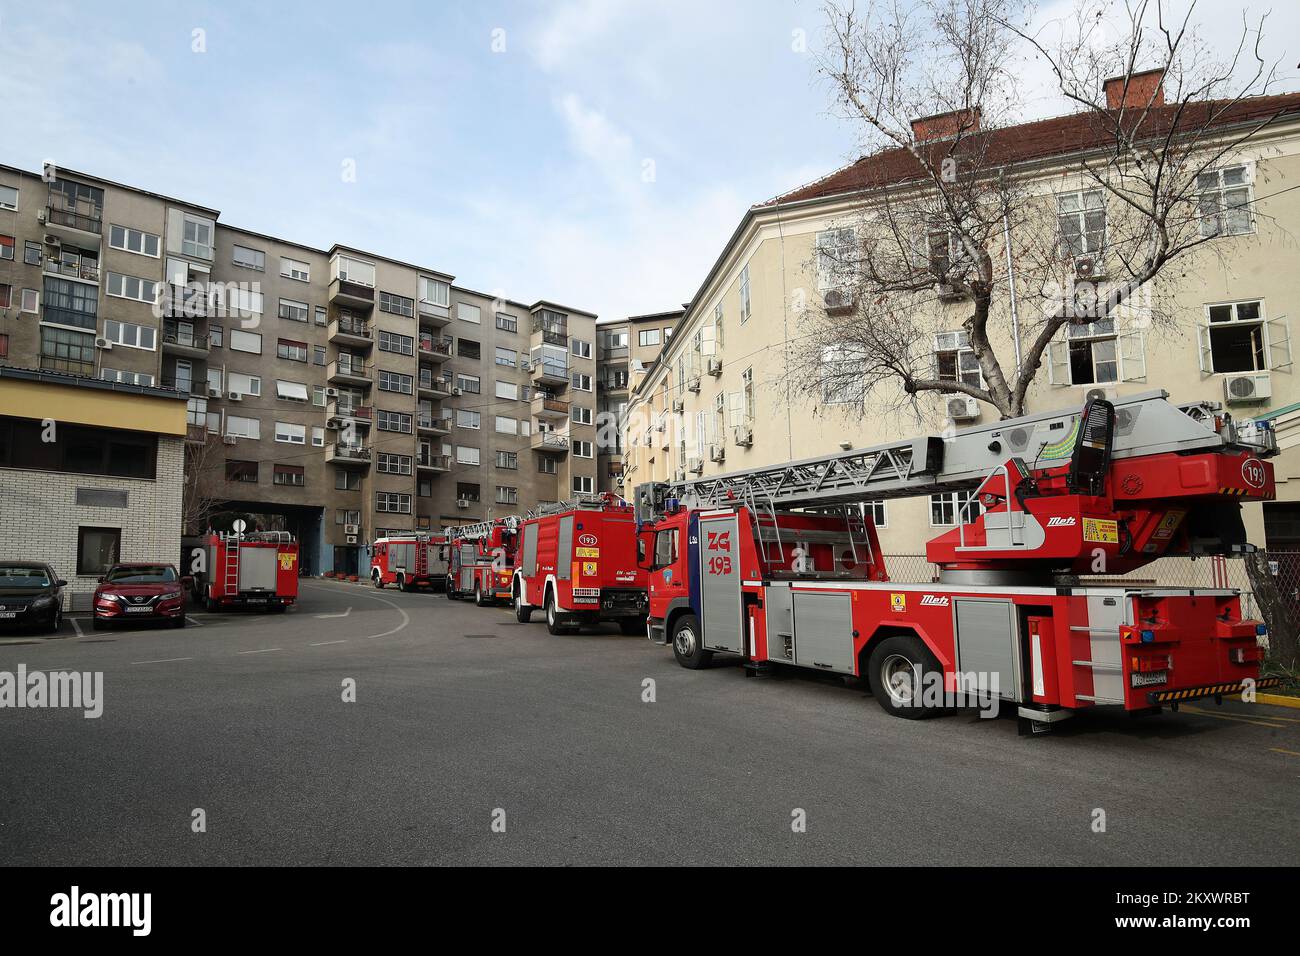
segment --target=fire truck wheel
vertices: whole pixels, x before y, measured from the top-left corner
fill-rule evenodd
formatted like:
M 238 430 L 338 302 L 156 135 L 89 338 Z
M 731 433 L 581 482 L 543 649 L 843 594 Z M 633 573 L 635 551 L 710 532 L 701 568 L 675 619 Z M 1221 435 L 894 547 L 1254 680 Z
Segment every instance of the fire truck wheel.
M 547 630 L 552 635 L 570 634 L 576 632 L 580 628 L 570 625 L 562 624 L 557 609 L 553 591 L 548 590 L 545 599 L 545 613 Z
M 932 716 L 939 710 L 924 705 L 921 697 L 927 675 L 940 673 L 939 664 L 923 641 L 913 635 L 895 635 L 880 642 L 871 653 L 868 665 L 868 680 L 873 695 L 882 708 L 891 715 L 911 719 L 919 719 Z
M 217 611 L 219 606 L 217 601 L 212 597 L 209 588 L 209 592 L 204 601 L 205 610 L 209 612 L 213 612 Z
M 700 637 L 700 628 L 698 618 L 692 614 L 684 614 L 674 622 L 672 642 L 675 659 L 683 667 L 689 669 L 703 669 L 711 664 L 713 653 L 703 648 Z
M 474 591 L 474 602 L 476 607 L 482 607 L 486 606 L 482 590 L 481 584 L 476 583 Z
M 532 610 L 532 607 L 524 604 L 520 592 L 516 591 L 513 597 L 513 606 L 516 619 L 519 623 L 526 624 L 530 622 Z
M 373 586 L 377 589 L 383 590 L 385 586 L 379 573 L 374 573 L 372 576 L 372 580 Z
M 624 618 L 619 621 L 620 632 L 624 635 L 629 636 L 644 635 L 646 630 L 644 620 L 636 618 Z
M 413 589 L 405 575 L 399 575 L 397 579 L 397 585 L 400 591 L 409 592 Z

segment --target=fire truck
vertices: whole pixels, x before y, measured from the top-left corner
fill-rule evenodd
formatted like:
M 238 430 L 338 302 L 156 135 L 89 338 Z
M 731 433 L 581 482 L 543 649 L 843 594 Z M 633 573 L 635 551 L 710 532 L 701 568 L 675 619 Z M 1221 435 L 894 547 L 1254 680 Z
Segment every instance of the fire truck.
M 1214 402 L 1175 406 L 1161 390 L 1110 401 L 1093 397 L 1082 408 L 1006 420 L 944 436 L 927 436 L 775 467 L 638 487 L 636 497 L 642 560 L 649 577 L 649 638 L 672 647 L 678 663 L 687 668 L 705 668 L 715 653 L 738 655 L 752 673 L 780 664 L 862 678 L 887 713 L 923 718 L 987 696 L 1016 709 L 1022 732 L 1043 732 L 1065 717 L 1102 705 L 1139 713 L 1278 683 L 1261 677 L 1263 624 L 1243 617 L 1237 590 L 1172 588 L 1115 579 L 1164 556 L 1238 555 L 1249 552 L 1239 503 L 1274 499 L 1275 437 L 1266 423 L 1234 423 Z M 866 501 L 953 492 L 973 495 L 951 529 L 927 543 L 927 557 L 939 570 L 934 583 L 891 582 Z
M 531 513 L 521 525 L 519 561 L 511 591 L 516 620 L 527 624 L 535 607 L 542 607 L 550 634 L 571 633 L 603 621 L 616 621 L 624 634 L 644 634 L 648 606 L 645 571 L 638 566 L 635 513 L 631 506 L 616 494 L 606 493 L 578 498 Z
M 422 587 L 432 589 L 445 587 L 447 578 L 446 539 L 444 535 L 411 534 L 377 539 L 372 544 L 371 580 L 376 588 L 381 589 L 393 583 L 402 591 L 412 591 Z
M 210 533 L 204 545 L 206 574 L 196 576 L 196 586 L 208 612 L 233 606 L 258 607 L 280 612 L 296 602 L 299 588 L 299 545 L 288 532 L 231 533 Z
M 449 529 L 444 532 L 447 544 L 448 562 L 446 581 L 446 594 L 449 599 L 458 599 L 472 595 L 477 606 L 509 603 L 511 595 L 511 580 L 515 557 L 516 531 L 519 519 L 512 516 Z

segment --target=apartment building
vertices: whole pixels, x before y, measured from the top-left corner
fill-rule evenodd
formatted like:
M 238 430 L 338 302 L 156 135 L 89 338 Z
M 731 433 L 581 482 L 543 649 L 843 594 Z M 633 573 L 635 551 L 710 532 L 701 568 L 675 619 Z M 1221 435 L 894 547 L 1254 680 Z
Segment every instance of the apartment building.
M 177 392 L 186 399 L 190 461 L 199 472 L 198 490 L 217 510 L 254 514 L 300 536 L 305 569 L 365 573 L 367 541 L 384 534 L 428 530 L 512 514 L 596 488 L 596 315 L 541 299 L 528 305 L 457 286 L 451 273 L 337 244 L 322 248 L 255 233 L 219 221 L 220 211 L 68 170 L 46 169 L 40 175 L 0 165 L 0 364 Z
M 598 428 L 598 491 L 623 494 L 625 489 L 623 478 L 625 445 L 623 439 L 631 378 L 639 379 L 658 357 L 663 347 L 671 338 L 676 322 L 682 317 L 684 309 L 600 323 L 597 330 Z
M 632 383 L 624 440 L 625 484 L 714 474 L 800 459 L 989 421 L 996 411 L 958 393 L 922 393 L 915 413 L 848 391 L 791 381 L 789 358 L 799 348 L 809 303 L 826 311 L 837 306 L 820 265 L 822 253 L 862 220 L 863 209 L 896 184 L 888 175 L 894 156 L 888 151 L 860 160 L 808 186 L 749 209 L 681 318 L 657 362 Z M 1284 450 L 1276 462 L 1280 502 L 1246 509 L 1250 541 L 1285 548 L 1300 539 L 1300 419 L 1300 387 L 1290 346 L 1300 285 L 1294 242 L 1300 209 L 1300 93 L 1245 101 L 1238 118 L 1244 124 L 1280 110 L 1284 114 L 1198 183 L 1206 208 L 1244 210 L 1212 219 L 1214 253 L 1187 261 L 1158 279 L 1186 318 L 1171 329 L 1113 322 L 1065 327 L 1051 345 L 1028 397 L 1031 412 L 1080 405 L 1095 390 L 1108 397 L 1164 388 L 1175 402 L 1217 401 L 1237 419 L 1271 419 Z M 1090 140 L 1086 122 L 1067 115 L 995 133 L 1011 169 L 1065 197 L 1055 208 L 1063 236 L 1105 236 L 1104 211 L 1092 209 L 1078 170 L 1078 150 Z M 890 554 L 924 554 L 924 541 L 959 522 L 966 494 L 873 503 L 883 548 Z M 938 297 L 923 319 L 937 377 L 984 384 L 962 325 L 970 304 Z M 1003 311 L 988 323 L 999 355 L 1014 354 L 1015 317 Z

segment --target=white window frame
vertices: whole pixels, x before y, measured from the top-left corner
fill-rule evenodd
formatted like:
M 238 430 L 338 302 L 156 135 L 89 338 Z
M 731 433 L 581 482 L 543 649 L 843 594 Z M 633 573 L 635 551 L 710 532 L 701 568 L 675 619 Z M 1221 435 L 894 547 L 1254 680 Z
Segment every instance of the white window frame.
M 739 278 L 740 324 L 745 324 L 752 315 L 752 307 L 749 268 L 749 263 L 745 263 L 741 270 Z
M 130 323 L 110 319 L 104 321 L 104 337 L 117 346 L 153 352 L 157 350 L 157 330 L 153 327 Z M 150 344 L 141 344 L 142 340 L 147 337 Z
M 274 438 L 276 442 L 289 444 L 306 445 L 307 438 L 305 425 L 287 422 L 276 421 Z
M 157 300 L 157 281 L 113 272 L 108 272 L 106 277 L 105 290 L 107 295 L 117 298 L 149 304 L 154 304 Z M 133 295 L 129 283 L 136 283 Z
M 243 416 L 227 414 L 225 420 L 224 435 L 250 440 L 260 440 L 260 419 L 256 417 Z
M 109 229 L 109 244 L 111 248 L 134 254 L 156 259 L 160 259 L 162 242 L 161 237 L 145 231 L 122 225 L 110 224 Z M 152 239 L 153 252 L 148 251 L 146 241 Z M 114 241 L 119 230 L 122 238 L 121 243 Z M 138 248 L 132 248 L 132 241 L 133 237 L 137 239 Z
M 1074 257 L 1094 257 L 1102 255 L 1107 247 L 1108 217 L 1104 190 L 1098 187 L 1080 189 L 1057 194 L 1057 229 L 1062 255 Z M 1094 249 L 1088 242 L 1089 231 L 1087 223 L 1088 215 L 1099 211 L 1102 218 L 1099 241 Z M 1062 224 L 1067 218 L 1071 218 L 1078 229 L 1078 235 L 1086 248 L 1076 249 L 1069 246 Z M 1063 209 L 1072 201 L 1077 203 L 1078 209 Z M 1087 204 L 1094 197 L 1100 204 L 1089 208 Z
M 239 244 L 232 244 L 232 251 L 231 255 L 232 263 L 236 267 L 249 269 L 260 272 L 265 272 L 265 264 L 266 254 L 264 250 L 260 250 Z M 252 262 L 241 261 L 238 256 L 240 251 L 252 254 Z
M 1255 298 L 1245 298 L 1204 304 L 1204 321 L 1198 326 L 1199 366 L 1202 373 L 1208 375 L 1242 375 L 1276 371 L 1292 371 L 1293 355 L 1288 321 L 1285 315 L 1270 319 L 1265 298 Z M 1220 372 L 1213 368 L 1212 329 L 1216 327 L 1230 327 L 1242 325 L 1257 325 L 1261 326 L 1262 348 L 1265 369 Z M 1236 314 L 1239 307 L 1248 304 L 1257 304 L 1259 309 L 1259 319 L 1239 319 Z M 1212 322 L 1210 318 L 1212 308 L 1231 307 L 1233 317 L 1225 322 Z
M 228 336 L 228 348 L 232 351 L 243 352 L 249 354 L 262 354 L 262 337 L 260 333 L 249 332 L 240 329 L 230 328 Z M 255 347 L 243 347 L 246 345 L 251 346 L 255 344 Z
M 1200 217 L 1199 233 L 1204 237 L 1221 237 L 1247 235 L 1257 232 L 1254 212 L 1253 163 L 1234 163 L 1206 170 L 1197 177 L 1197 206 Z M 1242 190 L 1246 196 L 1244 202 L 1234 203 L 1231 211 L 1243 210 L 1244 228 L 1225 230 L 1222 225 L 1225 218 L 1225 194 Z M 1225 175 L 1240 170 L 1242 181 L 1238 183 L 1224 183 Z M 1214 213 L 1205 212 L 1206 203 L 1211 197 L 1214 201 Z M 1214 186 L 1202 185 L 1208 177 L 1214 177 Z M 1218 223 L 1217 228 L 1206 228 L 1210 222 Z
M 309 263 L 281 255 L 280 260 L 280 276 L 294 281 L 309 282 L 311 269 Z

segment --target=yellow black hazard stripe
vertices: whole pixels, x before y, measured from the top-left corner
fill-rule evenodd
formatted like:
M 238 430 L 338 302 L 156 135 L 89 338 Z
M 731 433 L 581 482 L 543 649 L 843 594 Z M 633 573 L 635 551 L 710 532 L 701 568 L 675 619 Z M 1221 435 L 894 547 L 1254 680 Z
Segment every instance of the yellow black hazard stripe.
M 1171 691 L 1154 691 L 1147 694 L 1149 703 L 1155 704 L 1187 700 L 1208 696 L 1233 693 L 1239 693 L 1243 688 L 1243 680 L 1229 682 Z M 1280 677 L 1255 679 L 1254 685 L 1255 689 L 1277 686 L 1282 682 Z

